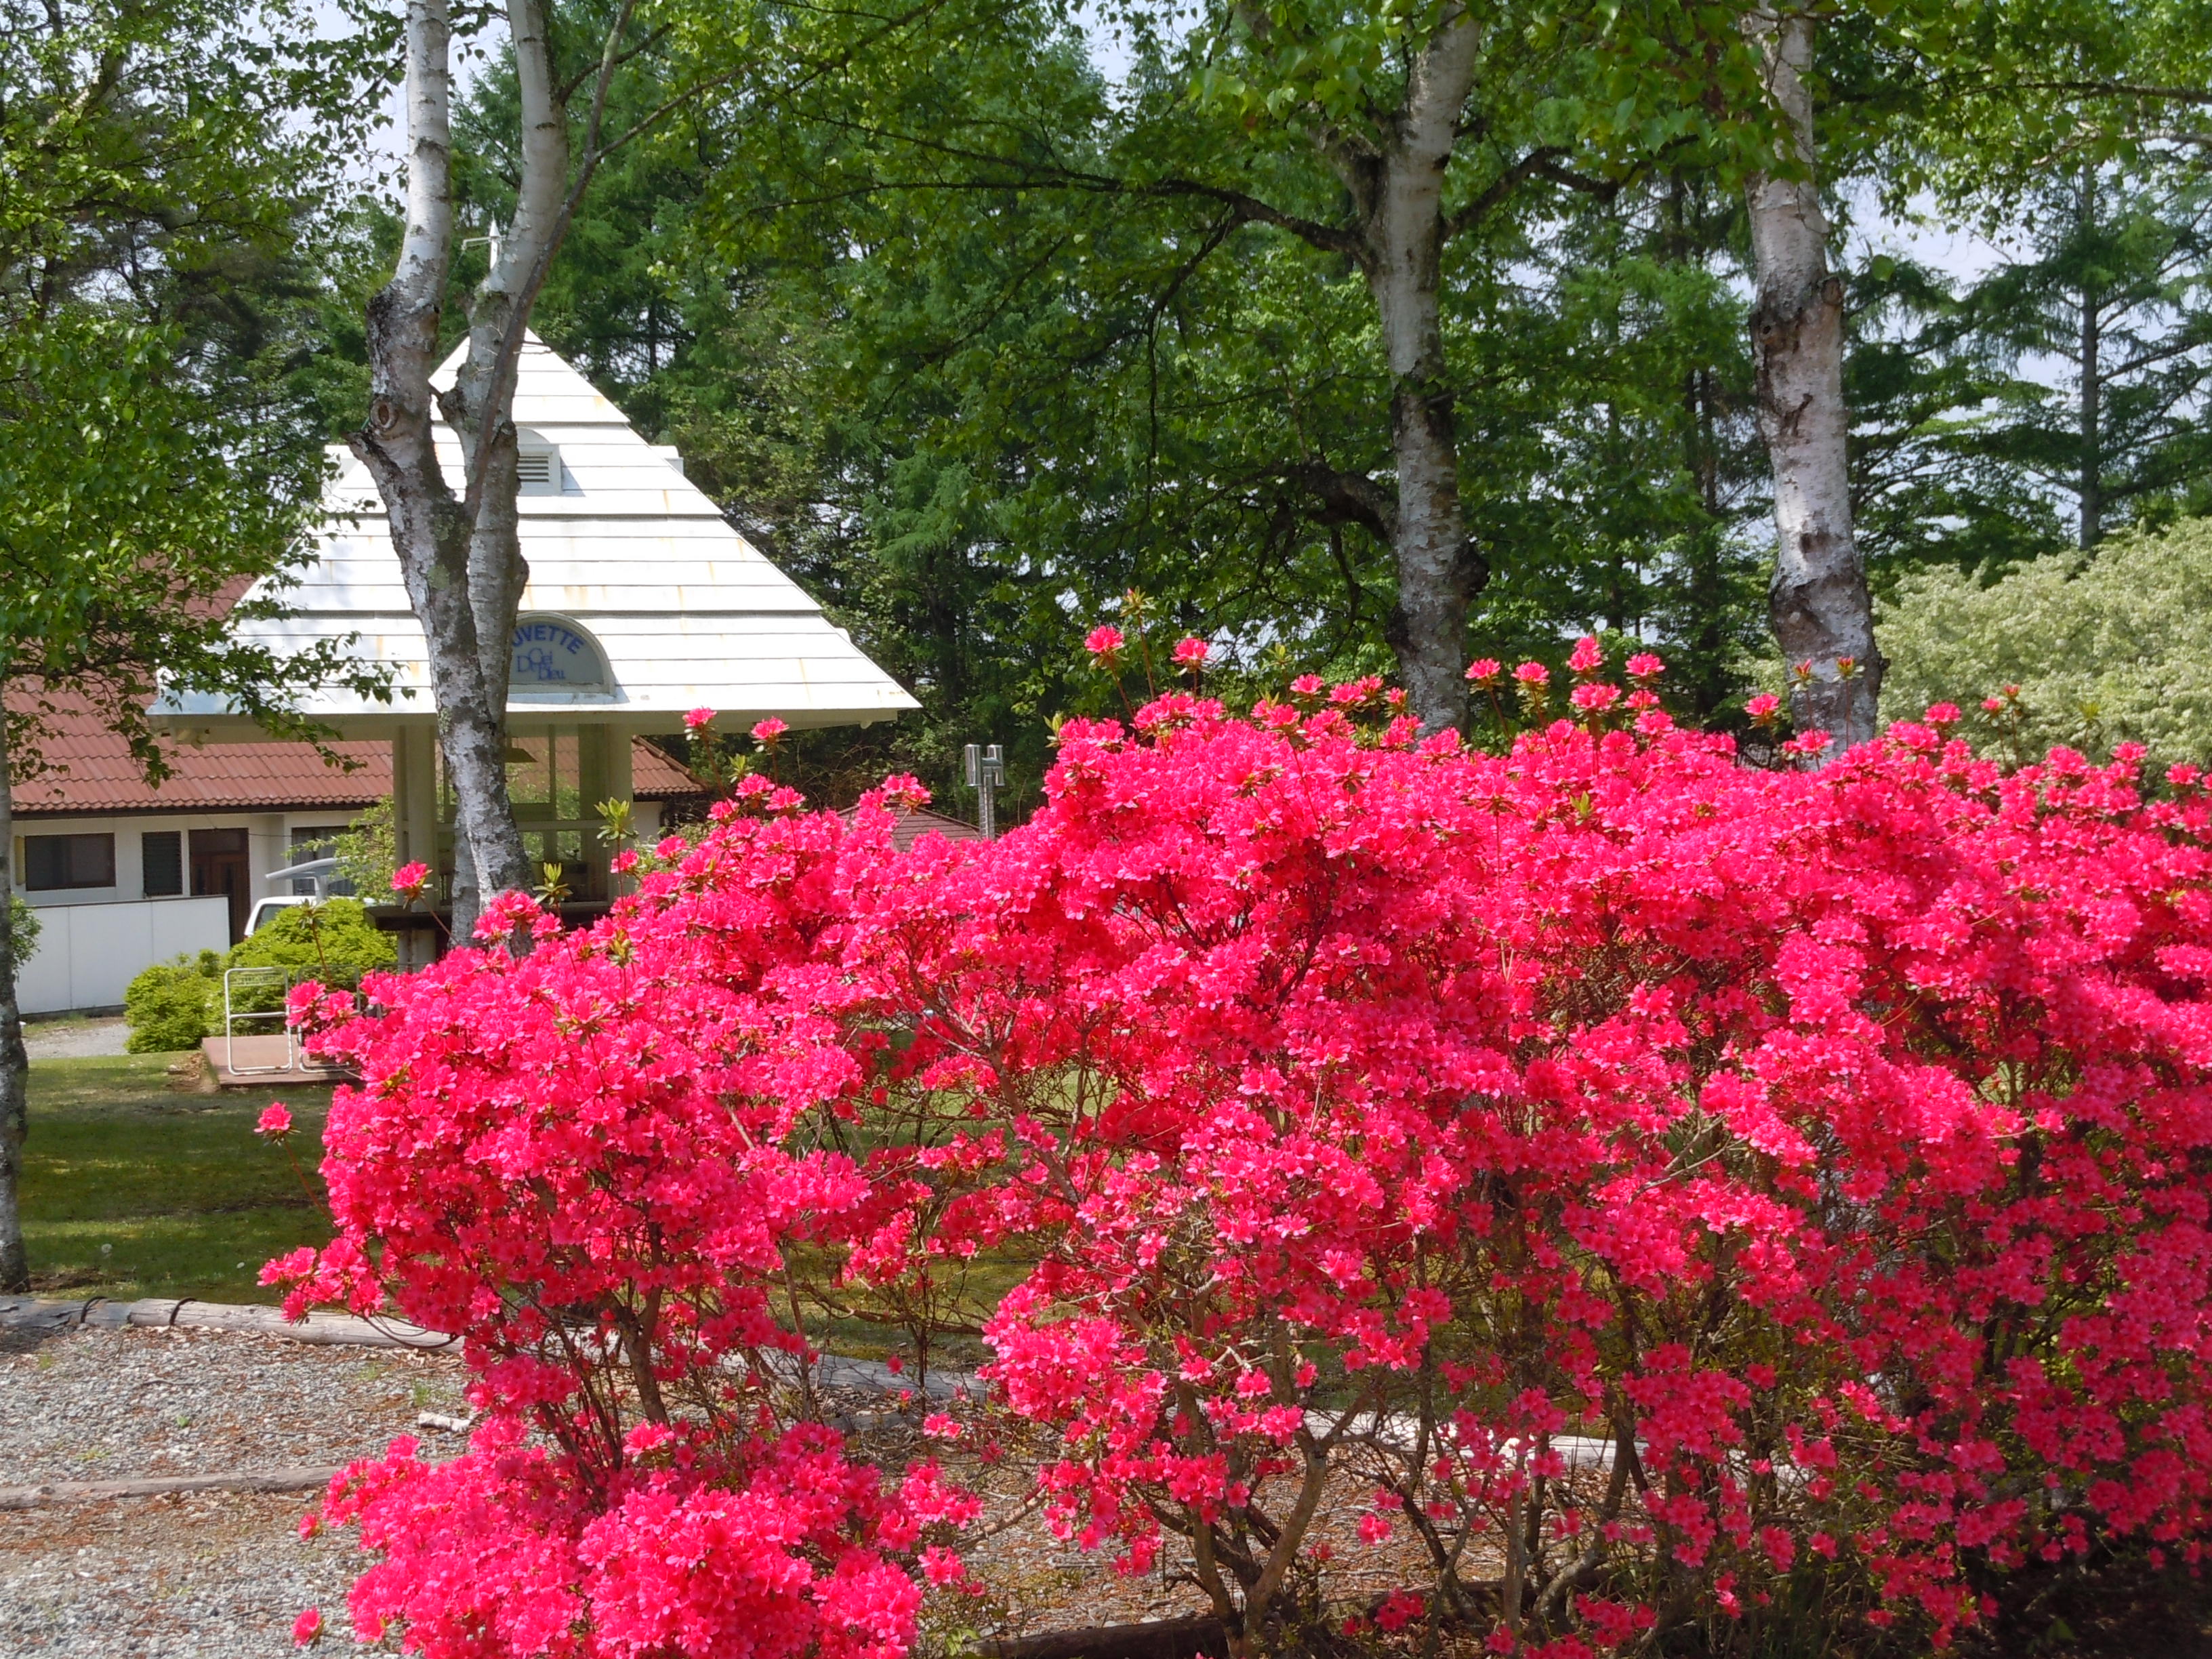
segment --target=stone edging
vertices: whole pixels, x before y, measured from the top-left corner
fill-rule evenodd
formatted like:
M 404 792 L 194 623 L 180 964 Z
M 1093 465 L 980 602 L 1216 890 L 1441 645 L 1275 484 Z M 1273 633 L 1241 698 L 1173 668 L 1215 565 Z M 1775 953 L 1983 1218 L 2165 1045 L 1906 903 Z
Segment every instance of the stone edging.
M 192 1474 L 100 1481 L 54 1481 L 26 1486 L 0 1486 L 0 1511 L 27 1510 L 51 1504 L 208 1492 L 259 1493 L 289 1493 L 324 1489 L 344 1465 L 289 1468 L 254 1474 Z
M 368 1319 L 349 1314 L 313 1311 L 299 1322 L 287 1320 L 279 1308 L 249 1304 L 226 1304 L 189 1299 L 149 1299 L 125 1303 L 96 1297 L 81 1301 L 49 1300 L 27 1297 L 0 1297 L 0 1328 L 26 1328 L 57 1334 L 82 1328 L 189 1328 L 261 1334 L 318 1344 L 439 1350 L 452 1346 L 457 1340 L 395 1318 Z

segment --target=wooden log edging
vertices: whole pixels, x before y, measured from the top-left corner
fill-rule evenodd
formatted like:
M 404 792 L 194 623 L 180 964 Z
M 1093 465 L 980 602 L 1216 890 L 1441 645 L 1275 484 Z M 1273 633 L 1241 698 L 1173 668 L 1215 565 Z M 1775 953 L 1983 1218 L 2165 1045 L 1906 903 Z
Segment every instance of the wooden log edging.
M 0 1327 L 59 1333 L 84 1328 L 193 1328 L 271 1335 L 313 1344 L 439 1350 L 453 1346 L 457 1340 L 396 1318 L 369 1319 L 349 1314 L 314 1311 L 298 1322 L 286 1319 L 281 1309 L 253 1304 L 227 1304 L 189 1299 L 154 1298 L 125 1303 L 97 1297 L 79 1301 L 49 1300 L 27 1297 L 0 1297 Z
M 985 1639 L 975 1649 L 981 1659 L 1224 1659 L 1229 1650 L 1226 1628 L 1220 1619 L 1206 1614 L 1175 1619 L 1048 1632 L 1030 1637 Z
M 206 1492 L 279 1494 L 323 1490 L 344 1465 L 298 1467 L 253 1473 L 192 1474 L 99 1481 L 54 1481 L 32 1485 L 0 1486 L 0 1511 L 28 1510 L 46 1505 Z

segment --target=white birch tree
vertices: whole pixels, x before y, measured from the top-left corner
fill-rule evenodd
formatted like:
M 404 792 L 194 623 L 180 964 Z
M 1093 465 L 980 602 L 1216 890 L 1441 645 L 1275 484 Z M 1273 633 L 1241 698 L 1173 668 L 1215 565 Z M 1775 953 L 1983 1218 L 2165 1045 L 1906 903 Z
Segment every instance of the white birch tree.
M 1810 8 L 1791 7 L 1748 12 L 1741 27 L 1759 54 L 1767 92 L 1784 123 L 1776 167 L 1751 175 L 1746 186 L 1756 285 L 1750 324 L 1757 374 L 1758 417 L 1772 471 L 1777 551 L 1769 597 L 1770 626 L 1792 678 L 1791 714 L 1799 728 L 1827 730 L 1840 748 L 1873 737 L 1883 663 L 1875 640 L 1871 598 L 1853 524 L 1847 448 L 1849 418 L 1843 387 L 1844 289 L 1827 260 L 1828 223 L 1820 203 L 1811 89 L 1807 83 L 1818 27 Z
M 451 115 L 453 81 L 451 0 L 408 0 L 404 25 L 406 225 L 394 276 L 368 307 L 371 400 L 368 421 L 349 441 L 377 483 L 413 611 L 424 630 L 442 755 L 456 804 L 454 935 L 467 938 L 485 897 L 527 884 L 526 857 L 508 794 L 505 763 L 508 643 L 527 574 L 518 539 L 516 430 L 512 418 L 515 374 L 532 305 L 595 169 L 610 149 L 642 131 L 643 122 L 610 140 L 603 129 L 609 90 L 617 69 L 653 37 L 634 40 L 634 4 L 617 5 L 593 64 L 579 81 L 559 79 L 546 0 L 509 0 L 505 8 L 519 94 L 520 177 L 515 214 L 498 240 L 489 271 L 470 298 L 466 355 L 453 386 L 433 392 L 455 241 Z M 464 474 L 457 491 L 437 458 L 434 425 L 441 416 L 461 440 Z M 580 92 L 587 100 L 580 116 L 571 105 Z

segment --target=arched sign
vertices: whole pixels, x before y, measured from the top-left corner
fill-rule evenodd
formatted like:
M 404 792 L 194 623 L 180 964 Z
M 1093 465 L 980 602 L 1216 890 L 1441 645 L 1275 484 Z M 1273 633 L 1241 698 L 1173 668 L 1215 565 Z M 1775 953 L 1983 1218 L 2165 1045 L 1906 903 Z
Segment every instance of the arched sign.
M 586 629 L 568 618 L 550 614 L 526 614 L 518 617 L 511 639 L 509 691 L 610 693 L 614 686 L 602 647 Z

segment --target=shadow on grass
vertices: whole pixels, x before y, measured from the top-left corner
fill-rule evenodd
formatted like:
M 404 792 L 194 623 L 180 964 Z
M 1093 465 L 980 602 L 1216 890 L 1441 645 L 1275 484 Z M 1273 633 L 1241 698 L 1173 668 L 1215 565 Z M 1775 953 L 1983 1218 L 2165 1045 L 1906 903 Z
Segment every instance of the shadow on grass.
M 37 1060 L 30 1071 L 30 1139 L 25 1149 L 21 1199 L 35 1289 L 44 1294 L 109 1297 L 185 1297 L 226 1302 L 267 1302 L 275 1299 L 255 1281 L 268 1257 L 329 1237 L 316 1170 L 331 1091 L 327 1085 L 208 1095 L 181 1091 L 167 1072 L 175 1055 Z M 313 1190 L 312 1198 L 284 1153 L 253 1134 L 254 1121 L 271 1098 L 289 1105 L 296 1125 L 292 1147 Z

